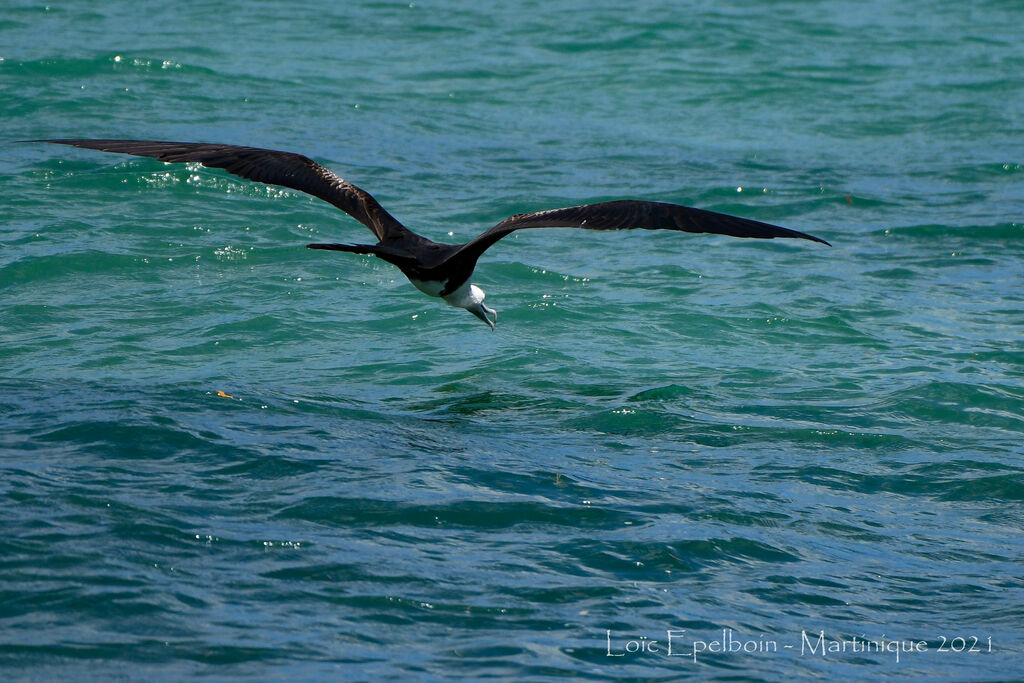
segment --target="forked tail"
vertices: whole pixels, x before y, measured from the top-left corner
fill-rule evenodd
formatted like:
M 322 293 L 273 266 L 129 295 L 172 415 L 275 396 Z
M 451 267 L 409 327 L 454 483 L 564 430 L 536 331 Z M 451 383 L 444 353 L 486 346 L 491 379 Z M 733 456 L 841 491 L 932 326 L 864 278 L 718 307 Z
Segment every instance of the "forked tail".
M 376 245 L 354 244 L 326 243 L 314 243 L 312 244 L 307 244 L 307 248 L 314 249 L 340 251 L 364 254 L 372 254 L 376 255 L 378 252 L 378 248 Z

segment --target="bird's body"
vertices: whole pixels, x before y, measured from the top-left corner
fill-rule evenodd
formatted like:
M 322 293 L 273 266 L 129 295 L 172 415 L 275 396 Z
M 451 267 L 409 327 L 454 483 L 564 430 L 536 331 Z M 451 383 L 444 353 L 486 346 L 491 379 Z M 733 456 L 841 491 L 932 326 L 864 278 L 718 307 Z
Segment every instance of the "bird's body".
M 470 281 L 478 259 L 494 243 L 512 232 L 523 228 L 571 227 L 595 230 L 654 229 L 715 233 L 748 238 L 799 238 L 829 244 L 812 235 L 765 223 L 674 204 L 636 200 L 620 200 L 513 215 L 465 244 L 436 243 L 411 231 L 389 214 L 372 196 L 307 157 L 294 153 L 232 145 L 128 140 L 50 139 L 37 141 L 155 158 L 167 162 L 195 162 L 210 167 L 223 169 L 247 179 L 296 189 L 331 203 L 369 228 L 378 239 L 377 244 L 308 244 L 308 248 L 374 255 L 398 267 L 418 290 L 469 311 L 494 328 L 498 313 L 484 304 L 484 292 Z

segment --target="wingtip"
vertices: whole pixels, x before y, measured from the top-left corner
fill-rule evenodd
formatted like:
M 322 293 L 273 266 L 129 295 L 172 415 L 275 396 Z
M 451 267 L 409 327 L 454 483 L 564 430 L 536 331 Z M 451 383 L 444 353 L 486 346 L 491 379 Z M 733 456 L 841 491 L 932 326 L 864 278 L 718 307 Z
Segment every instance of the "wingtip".
M 98 151 L 107 151 L 93 145 L 84 144 L 82 143 L 99 142 L 86 139 L 58 138 L 46 138 L 42 139 L 37 139 L 17 140 L 16 143 L 39 143 L 58 144 L 82 148 L 100 149 Z
M 827 241 L 823 239 L 807 233 L 796 231 L 791 231 L 790 237 L 797 237 L 805 239 L 811 241 L 823 244 L 832 248 L 832 244 Z

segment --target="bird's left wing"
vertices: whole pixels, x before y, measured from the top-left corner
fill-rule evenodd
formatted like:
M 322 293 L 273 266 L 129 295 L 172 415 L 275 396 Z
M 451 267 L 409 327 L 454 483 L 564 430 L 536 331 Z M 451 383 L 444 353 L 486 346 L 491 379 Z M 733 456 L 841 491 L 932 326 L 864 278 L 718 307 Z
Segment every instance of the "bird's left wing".
M 745 238 L 799 238 L 830 245 L 823 239 L 801 232 L 753 220 L 675 204 L 638 200 L 618 200 L 519 214 L 509 217 L 457 249 L 446 260 L 471 271 L 480 255 L 500 239 L 517 230 L 529 228 L 568 227 L 595 230 L 662 229 L 696 233 L 713 233 Z
M 651 230 L 662 229 L 696 233 L 712 233 L 744 238 L 801 238 L 829 245 L 825 240 L 805 233 L 762 222 L 675 204 L 637 200 L 618 200 L 514 215 L 497 224 L 463 246 L 479 254 L 505 236 L 519 229 L 551 227 L 565 227 L 600 230 L 646 229 Z

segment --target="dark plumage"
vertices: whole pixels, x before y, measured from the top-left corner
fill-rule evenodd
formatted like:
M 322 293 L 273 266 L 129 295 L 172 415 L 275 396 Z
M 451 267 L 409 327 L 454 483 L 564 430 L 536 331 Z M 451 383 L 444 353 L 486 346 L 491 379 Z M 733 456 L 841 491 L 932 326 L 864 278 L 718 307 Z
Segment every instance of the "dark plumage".
M 636 200 L 620 200 L 519 214 L 506 219 L 465 244 L 436 243 L 407 229 L 370 195 L 309 158 L 298 154 L 250 147 L 216 144 L 123 140 L 76 139 L 33 140 L 104 151 L 151 157 L 167 162 L 195 162 L 211 168 L 220 168 L 247 179 L 296 189 L 333 204 L 369 228 L 377 238 L 377 244 L 308 244 L 308 248 L 372 254 L 396 266 L 423 292 L 443 298 L 452 305 L 466 308 L 493 328 L 497 313 L 483 304 L 484 292 L 469 282 L 479 257 L 494 243 L 516 230 L 527 228 L 564 227 L 598 230 L 663 229 L 695 233 L 714 233 L 746 238 L 801 238 L 828 245 L 824 240 L 802 232 L 752 220 L 674 204 Z

